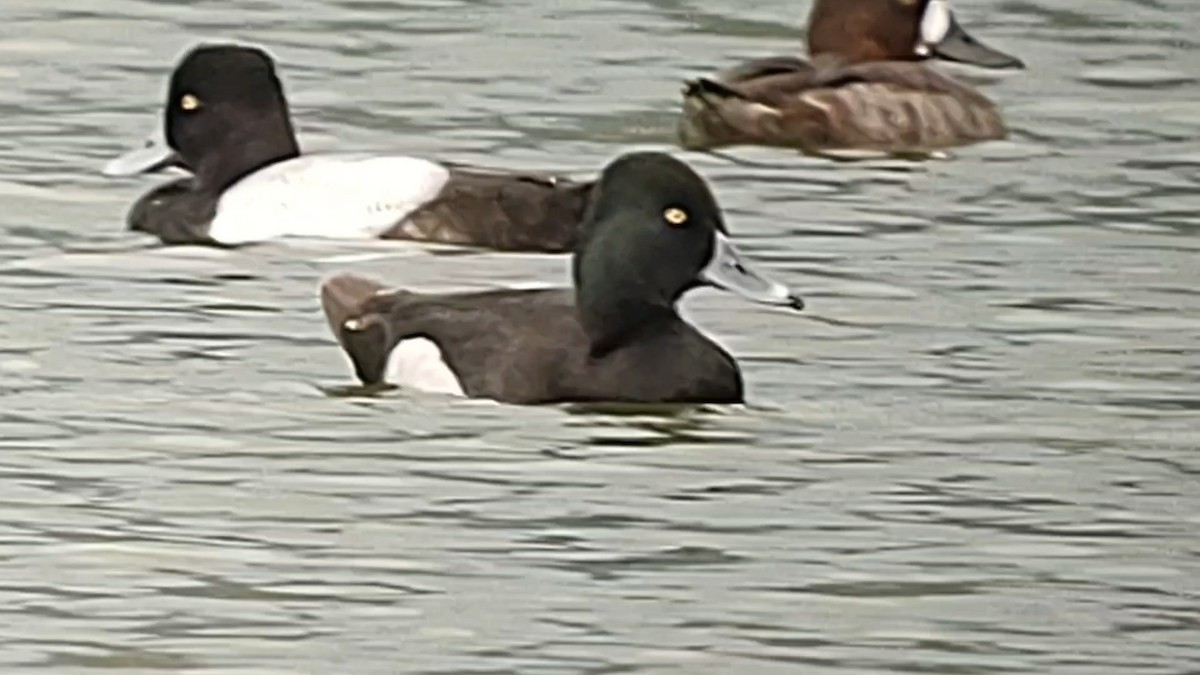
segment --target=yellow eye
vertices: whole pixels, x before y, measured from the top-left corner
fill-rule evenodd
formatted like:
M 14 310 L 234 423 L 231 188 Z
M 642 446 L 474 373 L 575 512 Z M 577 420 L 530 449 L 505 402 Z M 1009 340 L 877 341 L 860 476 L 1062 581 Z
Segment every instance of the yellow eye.
M 197 109 L 202 105 L 200 101 L 194 94 L 184 94 L 180 100 L 180 107 L 185 111 L 193 111 Z
M 688 213 L 681 208 L 673 207 L 668 209 L 664 212 L 663 216 L 667 223 L 676 227 L 681 226 L 687 223 L 689 219 Z

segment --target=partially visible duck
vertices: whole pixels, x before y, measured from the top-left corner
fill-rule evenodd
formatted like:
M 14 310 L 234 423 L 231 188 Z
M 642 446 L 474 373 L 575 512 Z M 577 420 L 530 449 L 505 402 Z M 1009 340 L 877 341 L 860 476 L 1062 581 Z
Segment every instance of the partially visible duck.
M 945 0 L 814 0 L 808 24 L 809 61 L 788 55 L 751 61 L 686 84 L 679 136 L 682 147 L 703 151 L 732 145 L 757 145 L 793 148 L 809 154 L 836 154 L 846 150 L 890 154 L 922 154 L 1005 137 L 1007 130 L 996 104 L 974 88 L 940 73 L 921 62 L 935 58 L 991 68 L 1024 68 L 1022 61 L 978 42 L 959 25 Z
M 104 170 L 108 175 L 133 175 L 176 165 L 195 175 L 154 188 L 133 205 L 127 219 L 130 229 L 153 234 L 166 243 L 240 245 L 285 236 L 405 239 L 478 246 L 501 250 L 568 252 L 576 241 L 577 227 L 590 196 L 591 184 L 552 176 L 487 170 L 404 156 L 357 153 L 300 154 L 284 92 L 271 57 L 262 49 L 230 44 L 196 46 L 184 55 L 170 79 L 160 143 L 151 142 L 109 163 Z
M 353 275 L 336 276 L 322 284 L 321 299 L 328 322 L 360 379 L 367 384 L 389 383 L 413 388 L 521 404 L 567 402 L 742 403 L 743 381 L 735 359 L 678 315 L 675 305 L 687 290 L 706 284 L 734 292 L 756 302 L 802 309 L 803 302 L 786 287 L 753 272 L 730 240 L 720 209 L 705 182 L 684 163 L 660 153 L 632 153 L 615 160 L 601 173 L 597 200 L 586 219 L 573 261 L 574 289 L 510 290 L 455 294 L 431 294 L 387 289 L 377 282 Z

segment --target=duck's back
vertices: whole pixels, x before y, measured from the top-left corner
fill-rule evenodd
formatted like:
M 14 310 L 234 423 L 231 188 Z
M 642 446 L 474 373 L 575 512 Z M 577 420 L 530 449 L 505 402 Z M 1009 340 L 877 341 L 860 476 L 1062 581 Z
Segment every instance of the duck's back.
M 287 236 L 346 239 L 386 238 L 481 246 L 498 250 L 563 252 L 571 249 L 577 238 L 578 224 L 590 200 L 592 184 L 540 174 L 498 171 L 444 164 L 414 157 L 344 153 L 312 153 L 272 164 L 248 175 L 217 194 L 196 188 L 196 179 L 183 179 L 156 188 L 139 200 L 128 215 L 129 228 L 157 235 L 166 243 L 203 243 L 233 246 Z
M 392 347 L 405 340 L 424 338 L 435 344 L 466 396 L 523 404 L 595 401 L 662 403 L 701 402 L 730 403 L 742 401 L 742 380 L 732 357 L 680 319 L 650 328 L 608 353 L 594 356 L 574 303 L 574 292 L 566 289 L 428 295 L 401 291 L 370 296 L 362 302 L 364 280 L 346 274 L 324 283 L 321 295 L 327 316 L 362 380 L 375 382 L 385 378 Z M 346 330 L 346 319 L 354 319 L 361 330 Z
M 424 204 L 383 234 L 383 238 L 392 238 L 458 244 L 472 244 L 503 251 L 536 251 L 559 252 L 570 251 L 577 240 L 578 226 L 589 202 L 592 184 L 541 174 L 492 171 L 480 168 L 450 165 L 448 179 L 438 195 Z
M 741 76 L 731 81 L 698 80 L 690 85 L 680 137 L 686 146 L 696 148 L 743 144 L 790 147 L 815 154 L 849 149 L 892 154 L 920 154 L 1004 137 L 1007 131 L 996 105 L 976 89 L 916 62 L 870 62 L 845 65 L 833 59 L 817 60 L 806 68 L 769 68 L 770 60 L 761 61 L 758 68 L 743 67 L 726 72 Z
M 807 87 L 795 95 L 773 87 L 769 79 L 754 83 L 753 87 L 759 87 L 764 101 L 777 103 L 783 115 L 781 128 L 792 128 L 789 117 L 802 121 L 793 128 L 803 129 L 810 118 L 820 130 L 812 141 L 818 149 L 860 149 L 891 153 L 928 152 L 1005 137 L 1006 129 L 1001 116 L 993 102 L 975 89 L 922 64 L 905 62 L 873 62 L 843 66 L 835 65 L 815 70 Z

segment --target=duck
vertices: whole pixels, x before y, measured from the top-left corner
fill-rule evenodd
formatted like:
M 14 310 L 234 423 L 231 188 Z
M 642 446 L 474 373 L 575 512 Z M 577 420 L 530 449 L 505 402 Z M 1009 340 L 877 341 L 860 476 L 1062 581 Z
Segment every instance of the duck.
M 163 244 L 195 244 L 234 247 L 285 237 L 348 239 L 399 239 L 480 247 L 494 250 L 562 253 L 571 251 L 595 181 L 577 181 L 555 175 L 487 169 L 400 155 L 337 152 L 301 154 L 274 58 L 262 48 L 242 44 L 206 43 L 185 51 L 170 77 L 160 129 L 142 145 L 106 163 L 102 173 L 111 176 L 131 176 L 173 168 L 190 174 L 153 188 L 134 203 L 126 216 L 127 228 L 158 237 Z
M 570 403 L 691 404 L 744 404 L 744 384 L 736 359 L 679 315 L 676 306 L 687 290 L 710 285 L 765 305 L 804 309 L 804 300 L 783 284 L 755 271 L 734 245 L 715 197 L 703 179 L 686 163 L 666 153 L 643 151 L 624 154 L 605 166 L 598 179 L 597 197 L 581 225 L 581 235 L 572 256 L 573 288 L 506 289 L 459 293 L 431 293 L 389 288 L 377 280 L 346 272 L 323 281 L 318 292 L 326 320 L 362 385 L 393 386 L 519 405 Z
M 1024 69 L 1023 61 L 980 42 L 960 25 L 946 0 L 814 0 L 807 23 L 809 60 L 793 56 L 777 56 L 753 60 L 684 84 L 682 113 L 677 127 L 679 144 L 687 150 L 710 151 L 729 146 L 754 145 L 794 149 L 809 155 L 839 157 L 891 155 L 931 156 L 953 148 L 1005 138 L 1008 130 L 997 106 L 980 91 L 930 67 L 926 61 L 937 59 L 996 69 Z

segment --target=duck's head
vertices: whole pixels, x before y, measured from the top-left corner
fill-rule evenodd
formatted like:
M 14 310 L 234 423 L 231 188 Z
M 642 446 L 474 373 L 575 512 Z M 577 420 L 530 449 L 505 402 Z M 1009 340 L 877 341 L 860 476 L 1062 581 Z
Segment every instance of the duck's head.
M 296 156 L 299 152 L 285 96 L 272 59 L 265 51 L 254 47 L 230 44 L 210 44 L 195 47 L 184 54 L 171 76 L 159 131 L 140 147 L 110 162 L 104 169 L 107 175 L 129 175 L 151 172 L 167 166 L 176 166 L 195 173 L 202 180 L 220 188 L 263 166 Z
M 884 61 L 913 61 L 934 58 L 990 68 L 1024 68 L 1023 61 L 982 43 L 966 31 L 957 21 L 947 0 L 815 0 L 808 20 L 808 48 L 813 57 L 825 54 L 839 57 L 849 62 Z
M 674 305 L 687 290 L 700 286 L 715 286 L 757 303 L 803 309 L 803 300 L 788 287 L 757 272 L 732 242 L 720 208 L 706 183 L 687 164 L 664 153 L 638 152 L 624 155 L 608 165 L 600 176 L 575 255 L 574 272 L 577 300 L 585 327 L 596 342 L 621 334 L 649 316 L 674 313 Z

